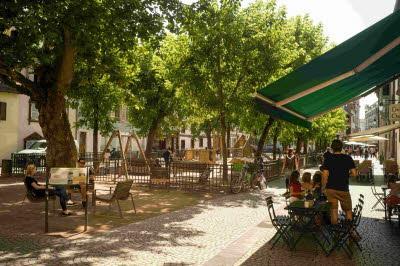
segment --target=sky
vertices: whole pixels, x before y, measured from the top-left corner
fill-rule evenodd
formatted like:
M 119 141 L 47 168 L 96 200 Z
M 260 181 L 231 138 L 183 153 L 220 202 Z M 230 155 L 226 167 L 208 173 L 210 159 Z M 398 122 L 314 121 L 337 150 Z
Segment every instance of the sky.
M 325 35 L 335 44 L 339 44 L 382 19 L 393 12 L 396 0 L 277 0 L 278 5 L 284 5 L 287 9 L 288 16 L 303 15 L 308 14 L 317 23 L 322 23 Z M 374 93 L 360 99 L 360 112 L 361 118 L 364 118 L 364 109 L 366 104 L 371 104 L 378 100 Z M 256 0 L 243 0 L 242 5 L 247 6 Z M 185 3 L 191 3 L 195 0 L 181 0 Z
M 395 5 L 395 0 L 277 0 L 279 5 L 285 5 L 289 16 L 309 14 L 314 21 L 323 24 L 325 33 L 333 43 L 338 44 L 346 40 L 392 13 Z M 364 98 L 360 99 L 360 118 L 364 118 L 365 114 L 365 106 L 373 103 L 377 101 L 377 96 L 373 93 Z M 254 1 L 245 0 L 246 4 Z

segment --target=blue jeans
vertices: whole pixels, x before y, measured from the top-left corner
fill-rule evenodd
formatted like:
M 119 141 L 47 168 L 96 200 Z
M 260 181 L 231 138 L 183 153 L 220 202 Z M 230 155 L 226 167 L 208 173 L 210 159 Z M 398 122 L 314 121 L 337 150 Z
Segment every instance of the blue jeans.
M 58 196 L 60 200 L 60 204 L 62 208 L 63 211 L 65 211 L 67 210 L 67 206 L 68 196 L 65 188 L 61 187 L 55 187 L 54 190 L 49 190 L 49 196 L 54 196 L 54 195 Z

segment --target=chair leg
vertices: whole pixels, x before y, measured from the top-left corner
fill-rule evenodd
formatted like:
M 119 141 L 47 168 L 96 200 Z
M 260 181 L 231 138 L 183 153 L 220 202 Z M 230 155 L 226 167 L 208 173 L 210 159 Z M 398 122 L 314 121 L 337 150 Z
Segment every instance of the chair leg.
M 136 214 L 136 210 L 135 205 L 133 198 L 133 196 L 131 193 L 130 195 L 133 206 L 134 210 L 135 215 Z
M 119 200 L 115 200 L 117 201 L 117 203 L 119 211 L 120 217 L 123 218 L 123 217 L 120 205 Z

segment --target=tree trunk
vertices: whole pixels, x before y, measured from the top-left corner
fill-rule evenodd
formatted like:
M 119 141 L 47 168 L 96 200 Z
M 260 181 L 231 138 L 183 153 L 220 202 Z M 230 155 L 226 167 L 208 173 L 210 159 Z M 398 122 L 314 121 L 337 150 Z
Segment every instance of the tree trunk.
M 304 150 L 304 154 L 307 154 L 308 152 L 308 139 L 305 139 L 303 143 Z
M 157 130 L 159 125 L 158 119 L 155 119 L 152 124 L 149 130 L 147 137 L 147 142 L 146 147 L 145 154 L 147 158 L 150 158 L 150 156 L 152 152 L 153 144 L 156 137 Z
M 212 130 L 210 125 L 208 122 L 206 131 L 205 134 L 206 132 L 207 143 L 207 147 L 210 151 L 213 147 L 212 146 Z
M 179 130 L 176 134 L 176 151 L 179 152 L 180 148 L 179 147 L 180 143 L 179 142 L 179 133 L 180 135 Z
M 261 157 L 263 149 L 266 139 L 266 138 L 271 127 L 274 121 L 275 120 L 271 117 L 270 116 L 263 130 L 261 135 L 257 146 L 257 150 L 255 156 L 256 158 Z
M 231 148 L 231 128 L 230 123 L 227 123 L 226 139 L 227 147 L 228 149 Z
M 37 98 L 37 105 L 39 109 L 39 123 L 42 129 L 43 134 L 47 142 L 46 159 L 47 163 L 47 167 L 76 167 L 77 156 L 77 152 L 70 126 L 66 109 L 64 94 L 56 89 L 48 89 L 46 98 Z
M 99 122 L 98 117 L 97 115 L 94 121 L 93 130 L 93 154 L 94 168 L 97 169 L 99 159 L 98 152 L 98 142 L 99 126 Z
M 277 147 L 278 133 L 279 133 L 278 130 L 275 130 L 273 137 L 273 151 L 272 149 L 273 155 L 273 160 L 276 160 L 277 151 Z
M 302 139 L 299 135 L 297 138 L 296 145 L 296 153 L 300 154 L 301 150 L 302 143 Z
M 228 155 L 226 141 L 226 128 L 225 113 L 221 111 L 220 116 L 221 134 L 221 152 L 223 160 L 223 180 L 226 181 L 228 180 L 228 174 L 227 161 Z
M 73 77 L 73 73 L 76 51 L 72 41 L 71 35 L 68 29 L 64 27 L 63 36 L 63 40 L 62 55 L 57 59 L 58 63 L 54 66 L 41 66 L 35 69 L 36 79 L 36 85 L 32 91 L 32 99 L 36 101 L 39 112 L 39 123 L 42 129 L 43 134 L 47 142 L 46 159 L 47 167 L 76 167 L 77 155 L 77 151 L 66 110 L 66 106 L 65 95 L 69 88 Z

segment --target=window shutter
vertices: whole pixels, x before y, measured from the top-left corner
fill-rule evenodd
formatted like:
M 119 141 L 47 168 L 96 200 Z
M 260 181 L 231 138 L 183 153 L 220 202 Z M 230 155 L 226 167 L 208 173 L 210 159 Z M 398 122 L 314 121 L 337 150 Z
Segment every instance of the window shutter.
M 0 120 L 5 121 L 6 119 L 6 110 L 7 104 L 4 102 L 0 102 Z

